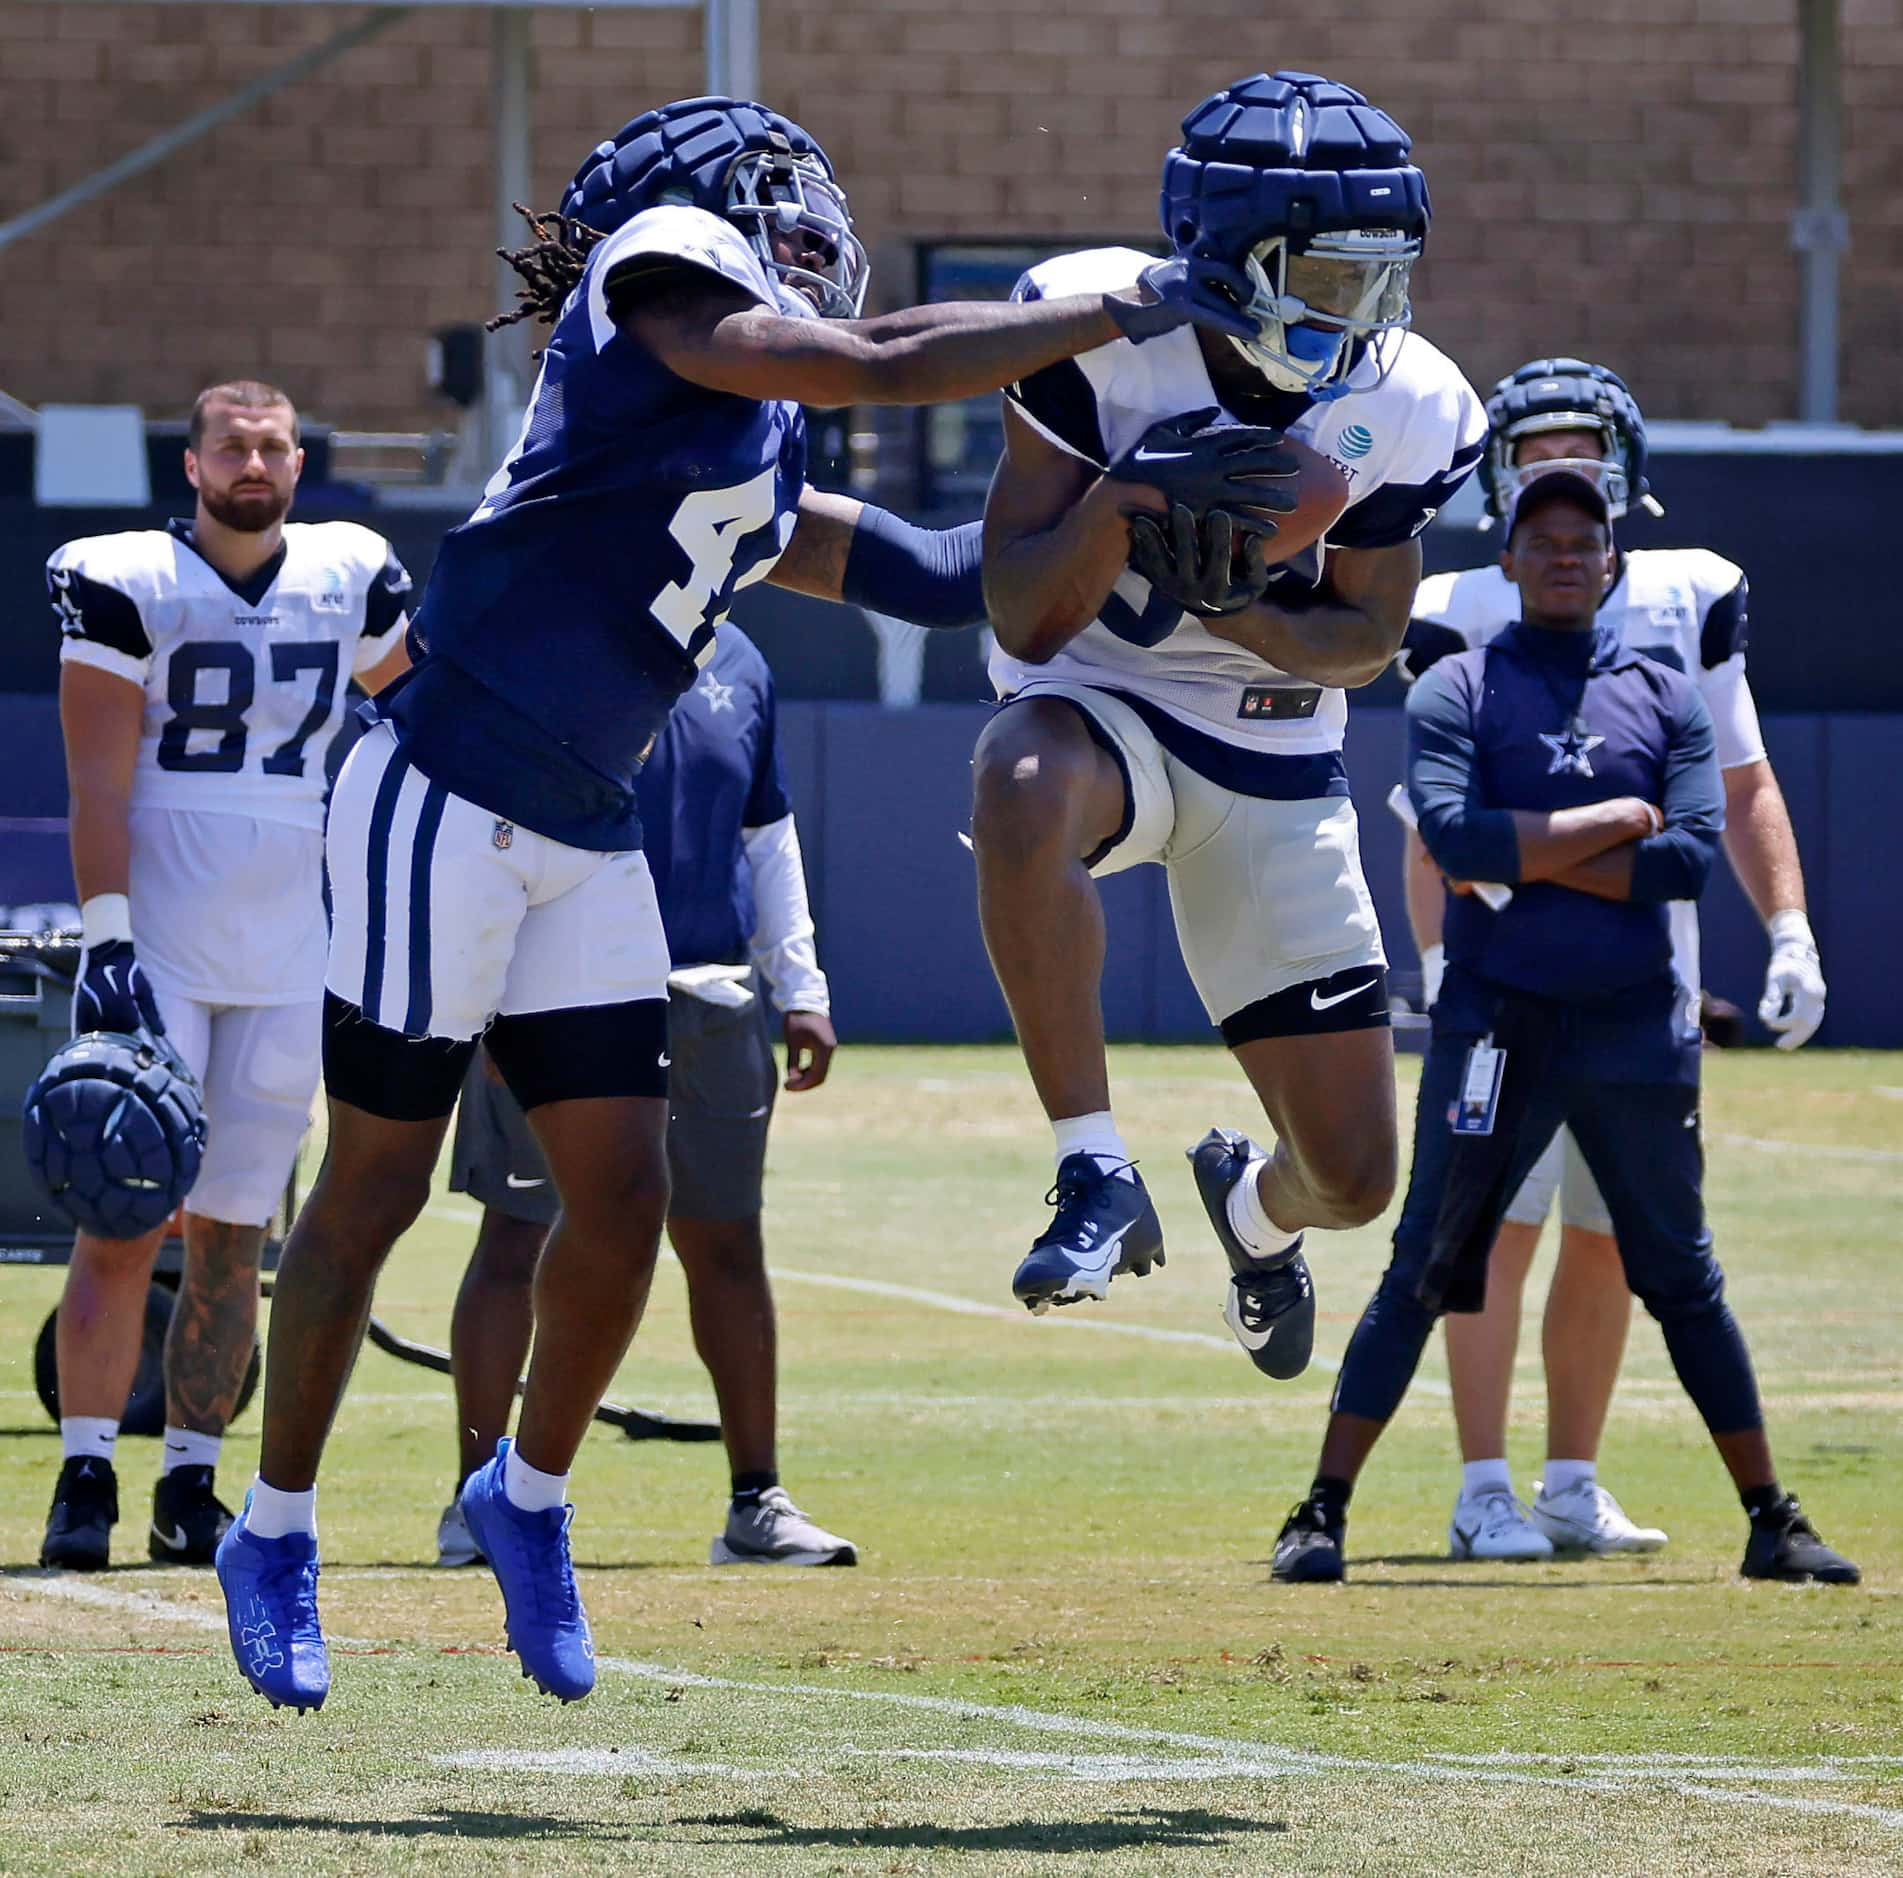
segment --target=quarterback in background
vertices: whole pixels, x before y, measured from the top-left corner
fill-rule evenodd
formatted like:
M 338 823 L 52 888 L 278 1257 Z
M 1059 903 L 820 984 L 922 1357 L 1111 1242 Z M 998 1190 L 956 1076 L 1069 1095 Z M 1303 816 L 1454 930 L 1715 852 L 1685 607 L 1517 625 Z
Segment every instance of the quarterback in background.
M 1429 194 L 1402 128 L 1353 90 L 1307 73 L 1244 79 L 1192 109 L 1162 171 L 1162 227 L 1180 266 L 1218 262 L 1245 277 L 1240 332 L 1179 329 L 1140 347 L 1120 340 L 1021 379 L 1007 394 L 1004 453 L 986 504 L 985 588 L 998 643 L 990 672 L 1003 703 L 976 747 L 973 829 L 984 937 L 1056 1144 L 1055 1216 L 1015 1272 L 1014 1294 L 1032 1310 L 1105 1294 L 1112 1277 L 1163 1262 L 1162 1228 L 1111 1111 L 1099 990 L 1107 933 L 1095 878 L 1149 861 L 1166 867 L 1178 938 L 1192 981 L 1276 1129 L 1272 1150 L 1216 1127 L 1190 1152 L 1198 1187 L 1231 1269 L 1223 1315 L 1259 1371 L 1292 1378 L 1309 1362 L 1315 1313 L 1303 1233 L 1366 1223 L 1388 1203 L 1398 1159 L 1385 958 L 1362 867 L 1342 751 L 1347 689 L 1375 679 L 1400 645 L 1422 566 L 1416 536 L 1477 465 L 1485 432 L 1479 402 L 1454 365 L 1409 327 L 1408 277 L 1429 229 Z M 1111 247 L 1055 257 L 1022 278 L 1019 299 L 1128 289 L 1149 264 L 1139 251 Z M 1346 486 L 1320 552 L 1291 559 L 1276 518 L 1297 519 L 1320 457 Z
M 1540 1559 L 1558 1550 L 1608 1553 L 1653 1551 L 1667 1542 L 1662 1529 L 1637 1525 L 1596 1477 L 1597 1451 L 1626 1344 L 1632 1305 L 1607 1209 L 1569 1131 L 1561 1131 L 1511 1204 L 1492 1253 L 1485 1312 L 1444 1320 L 1464 1476 L 1449 1528 L 1456 1557 Z M 1707 549 L 1619 549 L 1598 617 L 1630 648 L 1688 674 L 1711 712 L 1725 797 L 1724 847 L 1740 885 L 1768 928 L 1772 949 L 1759 1015 L 1785 1051 L 1802 1046 L 1823 1020 L 1825 994 L 1795 834 L 1762 738 L 1746 669 L 1747 583 L 1741 568 Z M 1481 472 L 1491 519 L 1504 527 L 1520 491 L 1543 474 L 1572 472 L 1599 486 L 1614 520 L 1635 504 L 1662 514 L 1648 487 L 1643 415 L 1623 381 L 1606 367 L 1575 359 L 1531 360 L 1497 384 L 1488 399 L 1489 440 Z M 1547 1462 L 1530 1508 L 1516 1497 L 1504 1455 L 1511 1381 L 1526 1274 L 1557 1190 L 1563 1231 L 1542 1327 L 1548 1397 Z M 1496 565 L 1423 580 L 1400 664 L 1414 678 L 1446 654 L 1485 645 L 1520 616 L 1520 592 Z M 1416 837 L 1410 837 L 1407 900 L 1431 1006 L 1440 978 L 1444 887 Z M 1675 971 L 1695 1023 L 1700 989 L 1697 904 L 1682 900 L 1669 907 Z
M 186 1207 L 184 1268 L 165 1350 L 164 1472 L 156 1489 L 147 1550 L 159 1562 L 208 1564 L 231 1516 L 213 1492 L 221 1438 L 254 1345 L 260 1247 L 294 1162 L 318 1080 L 326 927 L 322 877 L 324 750 L 339 726 L 352 675 L 373 691 L 409 664 L 403 641 L 410 580 L 383 537 L 351 522 L 286 523 L 303 461 L 296 410 L 277 388 L 246 380 L 208 387 L 193 406 L 184 467 L 198 497 L 189 523 L 72 541 L 52 555 L 46 574 L 62 636 L 60 706 L 69 777 L 71 846 L 85 945 L 74 1000 L 74 1030 L 165 1034 L 203 1088 L 210 1142 Z M 159 1229 L 128 1241 L 78 1234 L 58 1313 L 57 1352 L 63 1459 L 40 1562 L 75 1569 L 105 1568 L 118 1509 L 113 1446 L 136 1366 Z

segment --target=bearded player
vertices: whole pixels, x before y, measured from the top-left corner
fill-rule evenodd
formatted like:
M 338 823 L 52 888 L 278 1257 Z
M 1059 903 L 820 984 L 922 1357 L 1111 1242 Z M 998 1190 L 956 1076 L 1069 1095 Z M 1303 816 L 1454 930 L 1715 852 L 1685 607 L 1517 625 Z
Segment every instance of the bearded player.
M 282 390 L 249 380 L 208 387 L 192 409 L 184 467 L 197 495 L 191 521 L 66 543 L 48 562 L 49 587 L 62 634 L 60 704 L 69 778 L 71 845 L 85 944 L 74 1000 L 74 1031 L 164 1032 L 203 1087 L 211 1135 L 185 1211 L 183 1268 L 164 1355 L 166 1430 L 146 1549 L 158 1562 L 207 1565 L 231 1518 L 213 1489 L 223 1432 L 253 1350 L 261 1243 L 285 1187 L 316 1093 L 326 934 L 322 873 L 324 750 L 340 724 L 352 675 L 372 691 L 403 669 L 409 578 L 384 538 L 352 522 L 287 523 L 303 462 L 297 413 Z M 105 1568 L 118 1511 L 114 1444 L 138 1360 L 146 1295 L 163 1228 L 129 1241 L 79 1233 L 60 1302 L 56 1337 L 63 1459 L 40 1562 L 75 1569 Z
M 1478 401 L 1453 364 L 1409 327 L 1408 277 L 1429 229 L 1428 190 L 1399 125 L 1355 91 L 1313 75 L 1284 72 L 1245 79 L 1196 106 L 1163 166 L 1162 230 L 1179 258 L 1216 260 L 1247 275 L 1244 334 L 1181 330 L 1141 350 L 1116 342 L 1023 379 L 1008 392 L 1004 455 L 986 503 L 984 585 L 998 644 L 991 675 L 1004 703 L 977 745 L 973 830 L 984 936 L 1056 1143 L 1055 1217 L 1017 1269 L 1013 1291 L 1031 1310 L 1105 1294 L 1113 1275 L 1162 1262 L 1162 1228 L 1111 1111 L 1099 986 L 1107 936 L 1095 879 L 1147 861 L 1165 866 L 1182 955 L 1206 1008 L 1275 1126 L 1272 1150 L 1218 1127 L 1190 1152 L 1200 1192 L 1232 1270 L 1224 1317 L 1260 1371 L 1289 1378 L 1308 1363 L 1315 1311 L 1302 1236 L 1372 1220 L 1392 1194 L 1397 1152 L 1385 957 L 1362 866 L 1341 751 L 1347 690 L 1376 678 L 1400 644 L 1422 568 L 1416 536 L 1477 465 L 1485 432 Z M 1097 249 L 1041 263 L 1019 283 L 1020 299 L 1129 288 L 1147 264 L 1133 249 Z M 1320 554 L 1278 564 L 1277 517 L 1304 507 L 1319 453 L 1346 484 Z
M 1446 1317 L 1446 1332 L 1464 1476 L 1449 1527 L 1455 1557 L 1537 1560 L 1559 1550 L 1604 1553 L 1656 1551 L 1668 1535 L 1632 1520 L 1595 1473 L 1598 1447 L 1624 1350 L 1632 1306 L 1606 1206 L 1569 1133 L 1562 1131 L 1511 1204 L 1492 1253 L 1485 1311 Z M 1824 1018 L 1825 993 L 1796 838 L 1762 735 L 1746 669 L 1748 583 L 1740 567 L 1706 549 L 1619 549 L 1598 614 L 1631 648 L 1689 674 L 1712 714 L 1725 797 L 1724 845 L 1739 883 L 1768 928 L 1772 949 L 1759 1014 L 1785 1051 L 1806 1043 Z M 1489 441 L 1481 472 L 1491 519 L 1504 525 L 1521 490 L 1545 473 L 1582 474 L 1603 492 L 1613 519 L 1635 504 L 1663 513 L 1648 490 L 1645 422 L 1625 383 L 1606 367 L 1572 358 L 1531 361 L 1497 383 L 1488 399 Z M 1505 1458 L 1505 1433 L 1522 1293 L 1539 1234 L 1557 1191 L 1563 1231 L 1543 1323 L 1548 1395 L 1547 1462 L 1529 1507 L 1516 1495 Z M 1483 646 L 1520 617 L 1520 592 L 1498 565 L 1429 577 L 1419 590 L 1401 664 L 1414 677 L 1446 653 Z M 1431 993 L 1438 982 L 1444 893 L 1438 873 L 1411 839 L 1407 905 Z M 1670 906 L 1675 973 L 1695 1018 L 1700 988 L 1698 907 L 1688 900 Z
M 1030 306 L 949 304 L 861 319 L 866 261 L 824 151 L 798 126 L 757 104 L 698 98 L 646 113 L 591 153 L 533 247 L 517 255 L 525 310 L 553 326 L 521 436 L 469 520 L 446 537 L 415 630 L 424 658 L 353 752 L 337 784 L 326 849 L 336 908 L 325 1003 L 328 1158 L 288 1243 L 274 1298 L 260 1477 L 218 1555 L 234 1655 L 261 1694 L 306 1710 L 325 1699 L 330 1674 L 316 1607 L 315 1474 L 383 1260 L 426 1203 L 432 1167 L 478 1034 L 530 1122 L 562 1202 L 534 1281 L 536 1341 L 515 1438 L 464 1484 L 463 1514 L 502 1589 L 509 1641 L 540 1688 L 573 1701 L 594 1685 L 593 1647 L 568 1551 L 567 1470 L 644 1309 L 667 1207 L 667 949 L 636 812 L 636 776 L 673 703 L 705 667 L 736 592 L 760 579 L 927 623 L 964 624 L 977 613 L 975 528 L 938 535 L 806 485 L 803 405 L 902 404 L 975 395 L 1117 338 L 1166 336 L 1193 318 L 1239 322 L 1221 262 L 1160 264 L 1147 277 Z

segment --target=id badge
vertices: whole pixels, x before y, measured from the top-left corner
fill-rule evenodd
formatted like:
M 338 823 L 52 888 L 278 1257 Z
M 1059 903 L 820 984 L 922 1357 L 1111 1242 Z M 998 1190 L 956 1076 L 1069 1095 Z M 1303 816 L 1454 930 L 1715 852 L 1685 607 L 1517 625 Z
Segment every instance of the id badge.
M 1490 1034 L 1470 1047 L 1451 1124 L 1454 1134 L 1488 1136 L 1492 1135 L 1507 1054 L 1495 1047 Z

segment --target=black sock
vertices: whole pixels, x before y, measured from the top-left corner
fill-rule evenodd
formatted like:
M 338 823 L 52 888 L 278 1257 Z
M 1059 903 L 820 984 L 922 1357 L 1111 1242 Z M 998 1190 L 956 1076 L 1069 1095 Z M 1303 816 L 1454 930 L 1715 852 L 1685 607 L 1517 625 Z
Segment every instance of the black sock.
M 1787 1498 L 1781 1486 L 1775 1480 L 1768 1484 L 1747 1490 L 1740 1495 L 1742 1505 L 1753 1525 L 1781 1524 Z
M 734 1474 L 732 1478 L 732 1499 L 741 1503 L 756 1503 L 765 1492 L 780 1485 L 777 1470 L 768 1469 Z
M 1332 1533 L 1339 1534 L 1345 1526 L 1345 1518 L 1355 1483 L 1341 1477 L 1318 1475 L 1311 1485 L 1309 1500 L 1320 1515 L 1326 1528 Z

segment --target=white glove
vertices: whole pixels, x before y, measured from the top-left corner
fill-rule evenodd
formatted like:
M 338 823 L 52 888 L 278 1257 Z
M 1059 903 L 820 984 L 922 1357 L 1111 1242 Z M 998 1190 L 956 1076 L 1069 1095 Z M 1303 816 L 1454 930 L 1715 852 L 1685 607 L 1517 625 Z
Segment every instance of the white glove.
M 1763 996 L 1757 1009 L 1760 1022 L 1777 1033 L 1777 1048 L 1787 1051 L 1794 1050 L 1810 1039 L 1823 1021 L 1827 993 L 1815 940 L 1805 912 L 1788 908 L 1775 914 L 1769 923 L 1772 948 Z
M 1437 943 L 1426 947 L 1420 954 L 1423 986 L 1423 1009 L 1429 1011 L 1438 1003 L 1445 967 L 1444 945 Z

